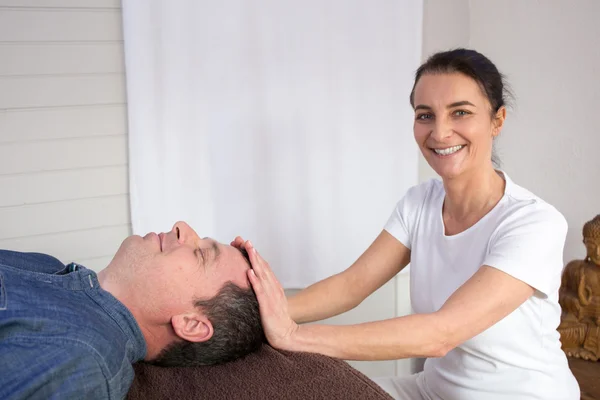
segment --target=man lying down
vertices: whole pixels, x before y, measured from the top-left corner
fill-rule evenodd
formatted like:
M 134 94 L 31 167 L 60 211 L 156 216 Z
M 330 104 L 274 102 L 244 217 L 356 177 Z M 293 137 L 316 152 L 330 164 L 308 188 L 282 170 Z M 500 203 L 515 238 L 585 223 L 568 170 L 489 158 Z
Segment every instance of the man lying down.
M 124 240 L 110 264 L 97 274 L 73 262 L 66 266 L 50 255 L 0 250 L 0 399 L 121 399 L 125 397 L 133 379 L 133 363 L 143 360 L 164 366 L 191 366 L 216 364 L 232 360 L 257 350 L 264 341 L 257 300 L 248 282 L 246 273 L 250 265 L 246 255 L 235 248 L 207 238 L 202 239 L 185 222 L 177 222 L 169 233 L 130 236 Z

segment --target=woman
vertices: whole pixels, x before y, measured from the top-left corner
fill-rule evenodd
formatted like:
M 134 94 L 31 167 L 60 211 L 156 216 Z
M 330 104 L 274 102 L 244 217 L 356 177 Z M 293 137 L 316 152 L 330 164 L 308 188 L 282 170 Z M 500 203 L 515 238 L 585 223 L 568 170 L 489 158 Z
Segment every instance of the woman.
M 272 346 L 285 350 L 315 352 L 342 359 L 363 360 L 386 360 L 426 356 L 424 371 L 407 377 L 381 379 L 377 382 L 394 397 L 400 399 L 468 400 L 505 399 L 579 399 L 579 389 L 561 349 L 557 329 L 561 312 L 558 301 L 562 267 L 562 254 L 567 228 L 566 220 L 555 208 L 513 182 L 504 172 L 494 169 L 492 158 L 492 141 L 500 133 L 506 117 L 505 92 L 502 76 L 492 62 L 476 51 L 460 49 L 433 55 L 418 69 L 410 99 L 415 113 L 414 137 L 427 162 L 441 178 L 411 188 L 399 202 L 380 235 L 356 262 L 345 271 L 312 285 L 288 300 L 266 261 L 262 259 L 250 243 L 238 237 L 232 244 L 247 249 L 253 266 L 248 277 L 258 297 L 266 336 Z M 350 310 L 403 269 L 410 261 L 411 301 L 415 314 L 387 320 L 348 326 L 298 325 L 305 322 L 320 320 Z

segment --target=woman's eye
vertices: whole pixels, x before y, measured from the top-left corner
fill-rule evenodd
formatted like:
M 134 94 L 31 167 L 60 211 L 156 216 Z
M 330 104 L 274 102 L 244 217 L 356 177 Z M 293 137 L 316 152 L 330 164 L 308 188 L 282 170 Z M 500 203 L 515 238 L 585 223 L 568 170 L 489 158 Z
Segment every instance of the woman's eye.
M 423 113 L 416 116 L 416 119 L 419 120 L 427 120 L 432 118 L 433 116 L 431 114 L 427 113 Z
M 470 114 L 466 111 L 462 110 L 456 110 L 454 114 L 458 116 L 464 116 Z

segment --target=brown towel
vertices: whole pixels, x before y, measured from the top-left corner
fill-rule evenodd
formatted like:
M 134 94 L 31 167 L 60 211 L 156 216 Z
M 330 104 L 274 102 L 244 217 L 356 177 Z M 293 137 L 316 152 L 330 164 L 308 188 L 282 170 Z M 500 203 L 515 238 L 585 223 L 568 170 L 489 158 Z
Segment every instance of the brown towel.
M 358 399 L 362 400 L 383 399 L 393 399 L 370 379 L 343 361 L 316 354 L 279 351 L 265 344 L 259 351 L 227 364 L 205 367 L 171 368 L 159 367 L 144 363 L 134 364 L 135 378 L 126 399 L 133 400 L 175 399 L 182 400 L 195 400 L 208 399 L 212 400 L 253 399 L 316 399 L 341 400 Z

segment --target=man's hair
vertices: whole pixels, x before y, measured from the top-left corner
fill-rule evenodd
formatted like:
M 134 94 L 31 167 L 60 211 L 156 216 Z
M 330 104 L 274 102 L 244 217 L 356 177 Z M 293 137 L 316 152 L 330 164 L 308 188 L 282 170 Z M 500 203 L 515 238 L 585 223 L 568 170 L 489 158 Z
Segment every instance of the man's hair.
M 252 288 L 244 289 L 229 281 L 220 290 L 216 296 L 207 300 L 196 300 L 195 306 L 201 308 L 212 324 L 214 330 L 213 335 L 209 340 L 202 342 L 177 341 L 166 347 L 151 363 L 156 365 L 174 367 L 201 366 L 219 364 L 234 360 L 257 350 L 266 341 L 260 318 L 259 305 L 255 294 Z M 242 251 L 243 256 L 247 259 L 246 251 Z

